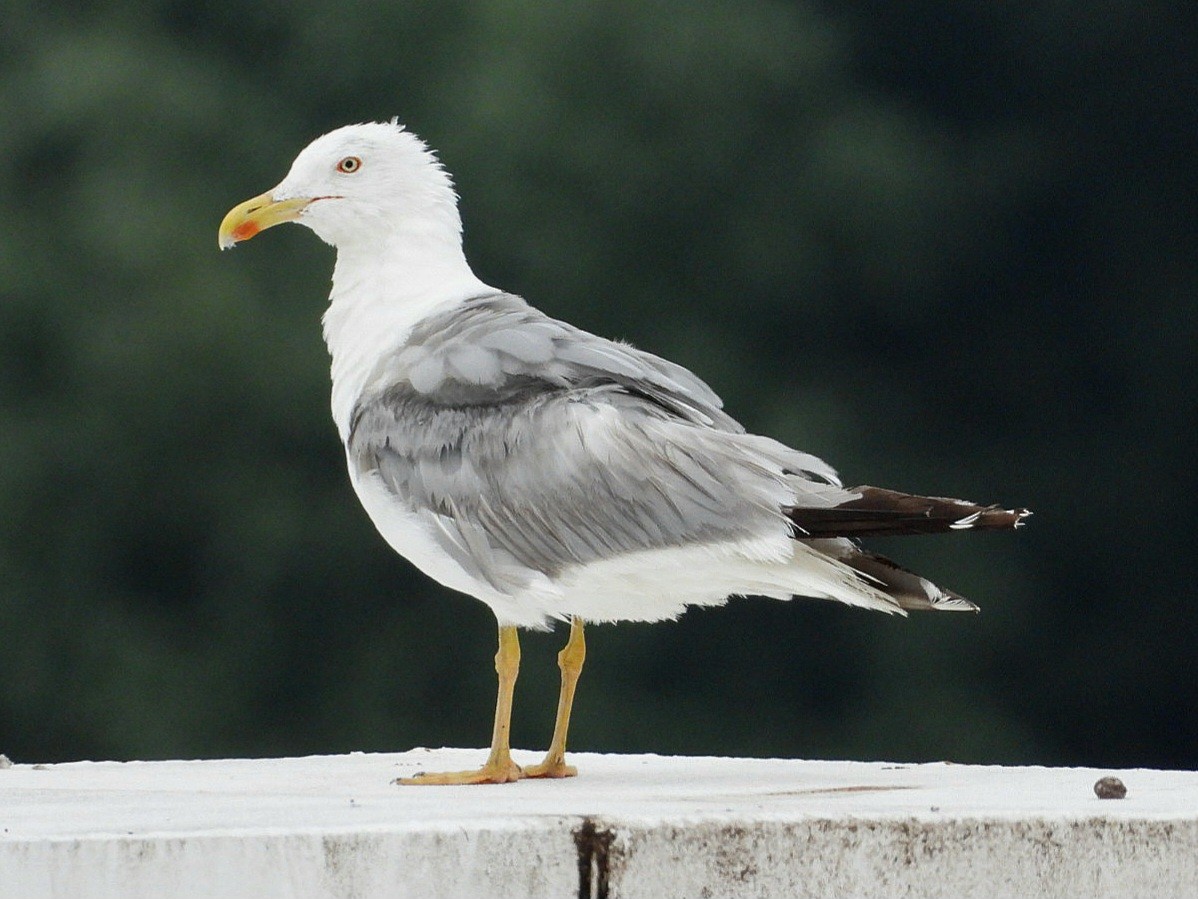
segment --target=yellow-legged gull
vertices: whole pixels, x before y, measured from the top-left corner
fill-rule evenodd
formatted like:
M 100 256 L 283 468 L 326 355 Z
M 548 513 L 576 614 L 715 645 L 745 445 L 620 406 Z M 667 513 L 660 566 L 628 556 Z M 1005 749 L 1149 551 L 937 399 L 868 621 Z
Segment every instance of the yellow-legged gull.
M 585 657 L 583 622 L 673 619 L 689 605 L 717 605 L 736 594 L 825 598 L 902 615 L 907 609 L 973 610 L 972 603 L 856 545 L 857 536 L 1013 528 L 1029 513 L 866 487 L 845 488 L 828 463 L 768 438 L 746 433 L 704 381 L 679 365 L 547 317 L 518 298 L 477 279 L 464 257 L 457 200 L 450 178 L 427 146 L 397 122 L 350 125 L 320 137 L 302 151 L 279 186 L 232 209 L 220 225 L 219 246 L 227 248 L 281 222 L 299 221 L 338 250 L 324 332 L 332 359 L 332 409 L 356 493 L 386 542 L 432 578 L 485 602 L 497 616 L 499 690 L 490 757 L 478 771 L 427 774 L 406 783 L 489 783 L 575 774 L 565 761 L 566 738 L 575 685 Z M 509 756 L 509 722 L 519 659 L 518 627 L 542 628 L 556 620 L 570 621 L 570 638 L 559 656 L 562 684 L 555 732 L 544 762 L 521 770 Z

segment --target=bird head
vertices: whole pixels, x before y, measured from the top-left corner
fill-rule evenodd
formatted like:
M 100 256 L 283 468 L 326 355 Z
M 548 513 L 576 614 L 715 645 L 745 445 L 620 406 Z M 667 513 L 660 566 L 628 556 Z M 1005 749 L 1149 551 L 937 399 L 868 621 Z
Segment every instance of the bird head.
M 220 224 L 218 241 L 221 249 L 227 249 L 275 225 L 292 221 L 305 225 L 325 241 L 339 248 L 384 238 L 397 231 L 426 233 L 460 242 L 461 224 L 451 179 L 427 145 L 394 120 L 388 123 L 368 123 L 345 126 L 315 139 L 296 157 L 286 177 L 276 187 L 231 209 Z

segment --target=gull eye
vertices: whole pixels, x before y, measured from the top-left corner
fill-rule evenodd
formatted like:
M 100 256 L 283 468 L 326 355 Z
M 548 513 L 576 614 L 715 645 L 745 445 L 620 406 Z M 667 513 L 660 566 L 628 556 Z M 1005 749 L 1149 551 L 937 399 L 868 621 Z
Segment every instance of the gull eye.
M 360 158 L 355 156 L 350 156 L 342 159 L 337 163 L 336 168 L 338 172 L 349 174 L 357 172 L 362 167 L 362 162 Z

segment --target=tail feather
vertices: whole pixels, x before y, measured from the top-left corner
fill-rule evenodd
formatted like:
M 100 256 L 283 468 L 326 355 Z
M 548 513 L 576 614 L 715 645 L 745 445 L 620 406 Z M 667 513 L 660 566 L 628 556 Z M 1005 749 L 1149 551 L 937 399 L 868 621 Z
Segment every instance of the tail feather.
M 860 486 L 848 490 L 859 497 L 830 508 L 792 508 L 785 510 L 800 539 L 817 538 L 930 534 L 962 530 L 1002 530 L 1020 527 L 1031 512 L 1025 509 L 1004 509 L 997 505 L 983 506 L 959 499 L 913 495 L 869 486 Z
M 799 541 L 847 566 L 878 593 L 890 598 L 903 610 L 977 611 L 977 606 L 958 594 L 941 588 L 930 581 L 886 558 L 862 549 L 855 538 L 861 537 L 944 533 L 961 530 L 1002 530 L 1020 527 L 1031 513 L 1025 509 L 1005 509 L 996 505 L 984 506 L 952 498 L 919 496 L 868 486 L 862 486 L 846 491 L 856 496 L 834 507 L 816 508 L 793 507 L 784 511 L 794 527 L 794 537 Z
M 978 611 L 978 606 L 955 592 L 943 589 L 930 581 L 883 556 L 864 550 L 852 540 L 843 539 L 803 539 L 799 541 L 837 560 L 853 570 L 877 591 L 890 598 L 904 611 Z
M 940 587 L 915 573 L 880 555 L 858 549 L 843 561 L 855 570 L 881 582 L 883 592 L 895 599 L 904 610 L 966 611 L 978 612 L 978 606 L 955 592 Z

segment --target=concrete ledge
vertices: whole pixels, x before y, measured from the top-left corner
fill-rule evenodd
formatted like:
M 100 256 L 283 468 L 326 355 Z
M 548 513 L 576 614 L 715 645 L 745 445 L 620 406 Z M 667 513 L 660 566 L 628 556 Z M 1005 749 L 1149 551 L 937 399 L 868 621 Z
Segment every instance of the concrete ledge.
M 472 767 L 485 756 L 483 750 L 443 750 L 293 759 L 18 765 L 0 770 L 0 899 L 55 897 L 220 897 L 331 899 L 345 897 L 588 897 L 592 899 L 731 897 L 1000 897 L 1193 897 L 1198 894 L 1198 773 L 762 760 L 573 755 L 582 775 L 573 780 L 484 787 L 396 787 L 389 781 L 417 770 Z M 1113 773 L 1129 788 L 1124 800 L 1099 800 L 1092 784 Z M 517 753 L 520 763 L 538 760 L 534 753 Z

